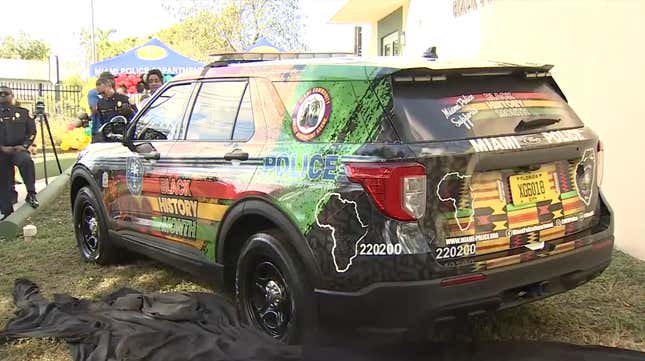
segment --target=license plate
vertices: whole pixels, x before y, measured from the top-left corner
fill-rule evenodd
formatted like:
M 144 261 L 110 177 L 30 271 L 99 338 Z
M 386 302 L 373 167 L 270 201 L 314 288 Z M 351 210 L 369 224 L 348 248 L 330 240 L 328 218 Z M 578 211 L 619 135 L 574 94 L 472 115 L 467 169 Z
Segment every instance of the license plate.
M 554 197 L 554 192 L 550 186 L 549 178 L 551 175 L 547 172 L 540 171 L 510 176 L 509 180 L 511 191 L 512 201 L 515 206 L 531 203 L 534 203 L 555 198 Z

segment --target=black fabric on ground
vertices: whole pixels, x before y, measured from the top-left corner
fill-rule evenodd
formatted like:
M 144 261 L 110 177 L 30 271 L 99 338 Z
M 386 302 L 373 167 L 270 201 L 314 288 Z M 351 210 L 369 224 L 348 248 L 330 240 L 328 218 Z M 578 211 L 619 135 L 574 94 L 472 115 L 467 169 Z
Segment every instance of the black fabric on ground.
M 0 333 L 0 337 L 53 337 L 67 341 L 75 361 L 134 360 L 153 360 L 157 361 L 184 360 L 191 361 L 212 360 L 299 360 L 300 356 L 298 348 L 281 345 L 269 337 L 253 329 L 240 325 L 234 307 L 223 298 L 213 294 L 193 293 L 142 294 L 132 290 L 122 289 L 97 301 L 80 300 L 66 295 L 55 295 L 52 303 L 40 294 L 38 286 L 31 281 L 20 279 L 15 282 L 13 294 L 14 302 L 18 309 L 15 318 L 8 323 L 5 330 Z
M 403 343 L 387 337 L 379 340 L 355 333 L 341 332 L 326 335 L 324 344 L 334 346 L 307 345 L 300 347 L 286 346 L 255 330 L 240 325 L 234 307 L 225 299 L 214 294 L 198 293 L 186 293 L 142 294 L 132 289 L 121 289 L 97 301 L 80 300 L 67 295 L 55 295 L 52 303 L 42 296 L 37 285 L 27 280 L 21 279 L 15 281 L 13 296 L 17 307 L 16 316 L 0 334 L 0 345 L 4 338 L 25 337 L 53 337 L 67 341 L 75 361 L 109 361 L 113 360 L 144 361 L 203 361 L 235 360 L 372 361 L 552 361 L 558 360 L 577 361 L 645 361 L 645 353 L 599 346 L 581 346 L 551 342 L 511 341 L 470 342 L 460 340 L 444 343 L 433 342 Z

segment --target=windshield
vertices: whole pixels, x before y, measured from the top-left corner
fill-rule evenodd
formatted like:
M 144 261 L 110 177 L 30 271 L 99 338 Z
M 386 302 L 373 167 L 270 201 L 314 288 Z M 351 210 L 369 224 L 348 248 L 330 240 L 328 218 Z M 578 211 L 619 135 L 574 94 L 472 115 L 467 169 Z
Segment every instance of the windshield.
M 407 142 L 460 140 L 479 137 L 498 136 L 528 132 L 563 129 L 579 127 L 583 125 L 579 118 L 562 98 L 549 84 L 542 80 L 513 78 L 509 77 L 484 77 L 453 80 L 442 82 L 394 82 L 395 126 L 403 141 Z M 522 122 L 527 126 L 517 127 Z

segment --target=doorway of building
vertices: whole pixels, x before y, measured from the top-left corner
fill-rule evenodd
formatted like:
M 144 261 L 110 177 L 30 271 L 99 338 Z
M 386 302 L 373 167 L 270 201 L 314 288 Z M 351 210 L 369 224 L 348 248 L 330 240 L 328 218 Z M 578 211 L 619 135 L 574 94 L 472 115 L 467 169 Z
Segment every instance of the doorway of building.
M 383 56 L 396 56 L 400 55 L 400 40 L 399 31 L 394 32 L 389 34 L 382 38 L 382 47 L 381 52 Z

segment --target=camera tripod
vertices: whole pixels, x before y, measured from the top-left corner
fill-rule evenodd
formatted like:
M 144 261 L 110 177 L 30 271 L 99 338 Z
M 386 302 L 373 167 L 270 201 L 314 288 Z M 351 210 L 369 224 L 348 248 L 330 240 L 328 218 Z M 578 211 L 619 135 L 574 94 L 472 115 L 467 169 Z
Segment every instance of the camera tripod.
M 62 170 L 61 166 L 56 149 L 47 116 L 45 112 L 45 104 L 41 101 L 37 101 L 35 105 L 35 110 L 34 112 L 40 124 L 41 144 L 42 148 L 43 160 L 43 167 L 45 180 L 45 184 L 48 185 L 48 181 L 47 162 L 46 155 L 45 138 L 44 127 L 46 127 L 49 138 L 53 151 L 56 161 L 59 172 L 59 174 L 62 174 Z

